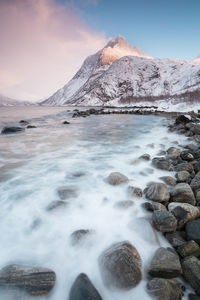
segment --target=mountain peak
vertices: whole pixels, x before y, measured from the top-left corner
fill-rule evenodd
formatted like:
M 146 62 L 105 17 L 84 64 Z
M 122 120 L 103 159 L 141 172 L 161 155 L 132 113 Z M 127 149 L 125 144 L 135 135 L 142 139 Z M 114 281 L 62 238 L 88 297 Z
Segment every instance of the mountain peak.
M 152 57 L 146 54 L 140 49 L 138 47 L 134 47 L 134 48 L 120 35 L 117 36 L 117 37 L 110 39 L 106 46 L 103 48 L 101 56 L 101 63 L 104 65 L 110 65 L 115 61 L 120 58 L 126 56 L 134 56 L 148 58 L 152 58 Z

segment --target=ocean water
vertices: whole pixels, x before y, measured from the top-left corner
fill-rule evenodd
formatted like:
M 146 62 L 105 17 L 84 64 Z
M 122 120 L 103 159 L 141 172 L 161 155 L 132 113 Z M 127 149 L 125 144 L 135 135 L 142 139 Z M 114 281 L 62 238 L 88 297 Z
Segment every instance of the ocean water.
M 35 108 L 1 108 L 0 115 L 0 128 L 6 125 L 20 125 L 16 122 L 22 119 L 29 120 L 30 124 L 38 126 L 34 129 L 28 129 L 24 132 L 13 135 L 0 135 L 0 234 L 1 238 L 0 255 L 0 268 L 12 263 L 19 263 L 25 265 L 47 267 L 55 271 L 57 276 L 56 285 L 48 297 L 37 297 L 37 299 L 62 300 L 68 299 L 70 288 L 77 275 L 82 272 L 87 274 L 101 295 L 104 300 L 142 300 L 152 299 L 146 292 L 147 274 L 148 266 L 153 255 L 159 246 L 170 246 L 162 235 L 151 227 L 151 213 L 146 212 L 142 207 L 145 198 L 133 198 L 126 192 L 129 185 L 135 186 L 144 189 L 149 181 L 161 181 L 158 177 L 175 174 L 153 168 L 150 161 L 142 161 L 137 159 L 144 153 L 150 154 L 152 158 L 157 155 L 160 150 L 166 150 L 168 147 L 186 143 L 186 138 L 167 131 L 167 119 L 154 116 L 120 115 L 112 115 L 92 116 L 85 118 L 72 118 L 72 113 L 66 108 Z M 142 259 L 143 269 L 143 279 L 137 287 L 129 291 L 113 290 L 104 286 L 98 264 L 98 257 L 103 251 L 114 243 L 126 240 L 133 244 L 137 249 Z M 69 188 L 76 192 L 67 200 L 66 205 L 50 211 L 46 208 L 54 201 L 60 200 L 58 190 L 62 187 Z M 130 180 L 128 184 L 117 186 L 111 186 L 105 182 L 105 178 L 111 173 L 116 171 L 125 174 Z M 77 245 L 73 245 L 71 241 L 71 234 L 78 229 L 92 230 L 93 234 Z M 21 292 L 17 295 L 12 293 L 0 290 L 0 298 L 4 300 L 25 299 L 36 299 Z M 120 208 L 115 204 L 125 200 L 133 200 L 133 205 L 128 208 Z M 67 125 L 61 124 L 65 119 L 71 123 Z

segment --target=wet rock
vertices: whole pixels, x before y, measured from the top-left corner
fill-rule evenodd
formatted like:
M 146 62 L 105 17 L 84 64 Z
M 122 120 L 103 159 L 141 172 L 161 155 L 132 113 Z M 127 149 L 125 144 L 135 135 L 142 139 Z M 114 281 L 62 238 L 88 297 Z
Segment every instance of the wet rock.
M 167 232 L 165 236 L 166 238 L 173 247 L 175 248 L 182 245 L 186 242 L 183 236 L 184 235 L 183 232 L 177 231 L 176 232 L 168 233 Z
M 87 300 L 85 299 L 92 300 L 102 300 L 102 298 L 99 293 L 90 280 L 86 274 L 82 273 L 80 274 L 79 274 L 72 286 L 70 291 L 69 300 Z
M 94 234 L 94 231 L 92 230 L 79 229 L 81 230 L 77 230 L 72 233 L 70 237 L 71 241 L 72 246 L 79 245 Z
M 176 202 L 188 203 L 192 205 L 194 205 L 196 204 L 196 200 L 195 199 L 194 194 L 189 184 L 185 183 L 179 183 L 173 188 L 172 189 L 170 193 L 171 195 L 171 201 Z
M 23 125 L 28 125 L 30 123 L 28 121 L 24 120 L 20 120 L 20 122 L 19 123 Z
M 200 202 L 200 190 L 196 190 L 195 192 L 195 196 L 197 204 L 198 206 Z
M 179 157 L 180 157 L 181 152 L 180 149 L 174 147 L 170 147 L 167 151 L 168 157 L 170 159 L 175 160 Z
M 38 128 L 34 125 L 29 125 L 25 128 L 30 129 Z
M 47 211 L 51 211 L 56 210 L 56 209 L 65 207 L 67 204 L 67 202 L 60 200 L 57 200 L 53 201 L 48 205 L 46 209 Z
M 200 172 L 198 172 L 192 180 L 190 184 L 191 188 L 194 190 L 198 190 L 200 187 Z
M 188 151 L 184 151 L 182 152 L 181 153 L 181 158 L 186 161 L 193 161 L 194 160 L 194 156 L 189 152 Z
M 176 230 L 177 225 L 177 221 L 173 214 L 167 211 L 163 210 L 160 211 L 156 210 L 158 211 L 154 211 L 152 217 L 153 223 L 155 227 L 158 231 L 165 232 L 172 232 Z
M 67 121 L 66 121 L 65 122 L 64 120 L 62 124 L 67 125 L 71 123 Z
M 170 171 L 173 171 L 174 167 L 173 166 L 170 162 L 170 161 L 162 157 L 155 157 L 152 161 L 153 166 L 159 169 Z
M 188 182 L 190 178 L 190 173 L 186 171 L 180 171 L 176 174 L 177 182 L 179 183 L 184 182 Z
M 0 286 L 9 289 L 13 289 L 14 287 L 23 289 L 30 294 L 35 296 L 46 295 L 51 291 L 55 284 L 56 280 L 56 274 L 52 270 L 44 268 L 30 267 L 14 264 L 4 267 L 6 268 L 1 269 L 0 274 Z
M 154 299 L 159 300 L 181 300 L 182 298 L 182 291 L 180 285 L 177 284 L 174 280 L 170 280 L 162 278 L 155 278 L 151 280 L 150 280 L 147 285 L 147 291 Z
M 177 248 L 177 251 L 183 258 L 187 256 L 194 256 L 199 257 L 200 255 L 200 248 L 199 246 L 195 241 L 191 240 L 187 242 Z
M 190 119 L 188 118 L 184 115 L 181 115 L 177 117 L 175 121 L 176 126 L 177 125 L 182 124 L 186 124 L 190 122 Z
M 128 189 L 128 194 L 133 197 L 139 198 L 142 197 L 143 192 L 142 191 L 141 189 L 137 187 L 129 186 Z
M 157 154 L 158 156 L 162 156 L 166 155 L 166 151 L 162 150 L 160 150 Z
M 165 184 L 169 185 L 170 186 L 175 186 L 176 185 L 176 181 L 173 177 L 169 176 L 164 176 L 159 178 L 161 179 L 161 180 L 165 182 Z
M 73 186 L 68 187 L 62 186 L 64 187 L 60 187 L 57 192 L 58 192 L 58 194 L 61 200 L 64 200 L 72 198 L 77 197 L 77 194 L 76 187 L 71 187 Z
M 127 183 L 129 181 L 128 177 L 127 177 L 121 173 L 119 172 L 112 172 L 106 179 L 107 182 L 111 185 L 119 185 L 125 183 Z
M 142 206 L 148 211 L 164 210 L 166 210 L 166 208 L 163 204 L 156 202 L 144 202 Z
M 179 203 L 173 202 L 168 205 L 168 210 L 172 213 L 173 213 L 176 218 L 178 221 L 178 223 L 177 228 L 179 229 L 183 227 L 188 221 L 196 219 L 200 217 L 200 210 L 199 208 L 194 206 L 187 203 Z
M 189 294 L 188 296 L 188 300 L 200 300 L 200 296 L 199 296 L 195 294 Z
M 134 204 L 134 202 L 130 200 L 125 200 L 123 201 L 118 201 L 115 205 L 116 208 L 126 209 L 132 207 Z
M 200 294 L 200 260 L 194 256 L 188 256 L 190 257 L 186 257 L 182 262 L 182 266 L 183 274 L 185 278 L 190 284 L 197 293 L 199 296 Z
M 199 244 L 200 244 L 200 219 L 196 219 L 196 220 L 189 221 L 186 225 L 186 231 L 187 239 L 189 240 L 193 240 Z
M 166 202 L 170 199 L 170 195 L 168 190 L 165 184 L 161 183 L 151 182 L 148 186 L 144 191 L 146 198 L 153 201 L 160 202 Z
M 156 252 L 151 261 L 149 269 L 149 274 L 153 277 L 157 277 L 166 278 L 168 279 L 178 277 L 182 272 L 181 266 L 180 262 L 179 257 L 173 249 L 168 249 L 161 247 Z
M 125 241 L 125 242 L 116 243 L 102 253 L 99 259 L 99 263 L 102 276 L 104 283 L 108 286 L 112 286 L 123 289 L 130 289 L 135 287 L 141 281 L 142 277 L 142 264 L 140 256 L 138 252 L 135 247 L 130 244 L 130 243 Z
M 25 129 L 21 127 L 4 127 L 1 132 L 1 134 L 12 134 L 24 131 Z
M 182 162 L 184 163 L 179 163 L 175 168 L 175 169 L 177 172 L 184 171 L 188 171 L 190 173 L 194 172 L 194 168 L 192 164 L 190 163 Z
M 151 157 L 149 154 L 144 154 L 138 158 L 144 160 L 148 161 L 152 158 Z

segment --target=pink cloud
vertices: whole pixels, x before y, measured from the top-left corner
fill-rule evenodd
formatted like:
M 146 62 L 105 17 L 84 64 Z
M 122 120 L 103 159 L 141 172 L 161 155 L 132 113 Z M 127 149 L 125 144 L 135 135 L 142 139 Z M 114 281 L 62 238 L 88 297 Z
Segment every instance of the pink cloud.
M 86 56 L 93 53 L 105 45 L 105 37 L 103 33 L 98 33 L 92 30 L 79 16 L 77 10 L 70 5 L 65 5 L 59 4 L 52 0 L 0 0 L 0 80 L 0 93 L 4 93 L 8 96 L 18 98 L 36 100 L 47 97 L 65 84 L 74 74 Z

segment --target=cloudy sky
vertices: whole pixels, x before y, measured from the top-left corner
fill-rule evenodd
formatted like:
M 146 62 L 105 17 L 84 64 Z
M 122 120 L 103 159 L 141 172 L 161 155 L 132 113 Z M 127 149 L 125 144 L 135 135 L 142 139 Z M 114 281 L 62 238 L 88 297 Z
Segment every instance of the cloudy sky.
M 200 41 L 199 37 L 200 27 L 200 20 L 199 16 L 200 6 L 200 0 L 142 0 L 138 1 L 132 0 L 117 1 L 109 0 L 0 0 L 0 93 L 13 98 L 36 101 L 47 98 L 70 79 L 78 69 L 86 56 L 95 52 L 104 46 L 108 38 L 121 34 L 133 45 L 137 45 L 145 52 L 155 57 L 173 57 L 183 59 L 191 59 L 200 54 Z

